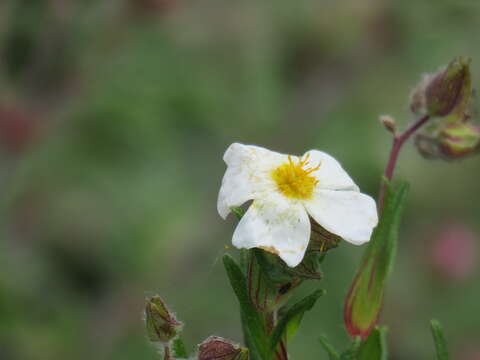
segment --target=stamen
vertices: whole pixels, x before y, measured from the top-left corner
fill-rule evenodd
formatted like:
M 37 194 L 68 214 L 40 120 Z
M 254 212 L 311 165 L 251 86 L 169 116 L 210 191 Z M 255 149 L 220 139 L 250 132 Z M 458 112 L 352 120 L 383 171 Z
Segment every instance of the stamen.
M 290 155 L 288 157 L 288 161 L 272 171 L 272 177 L 275 181 L 278 189 L 281 193 L 288 197 L 303 199 L 307 199 L 312 197 L 314 188 L 318 181 L 315 176 L 311 176 L 310 174 L 319 169 L 321 164 L 314 167 L 308 167 L 310 159 L 310 154 L 307 154 L 295 162 Z

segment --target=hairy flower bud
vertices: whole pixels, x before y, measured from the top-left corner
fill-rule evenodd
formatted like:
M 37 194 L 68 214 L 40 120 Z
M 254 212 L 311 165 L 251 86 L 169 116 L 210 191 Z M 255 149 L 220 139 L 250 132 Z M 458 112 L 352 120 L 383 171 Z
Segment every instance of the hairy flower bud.
M 444 156 L 452 159 L 459 158 L 471 154 L 479 149 L 480 145 L 480 127 L 471 123 L 454 123 L 446 125 L 440 132 L 439 141 L 441 151 Z
M 472 91 L 471 84 L 471 78 L 469 66 L 470 59 L 465 57 L 457 57 L 448 64 L 448 66 L 436 73 L 424 75 L 423 79 L 414 91 L 411 98 L 410 108 L 414 113 L 423 115 L 427 114 L 433 117 L 444 117 L 456 112 L 458 116 L 464 118 L 466 114 L 470 101 Z
M 471 93 L 471 82 L 469 66 L 470 59 L 463 57 L 457 57 L 443 70 L 435 74 L 432 78 L 425 90 L 425 96 L 427 111 L 429 115 L 443 117 L 449 115 L 453 110 L 458 110 L 463 112 L 468 104 Z
M 145 310 L 147 331 L 150 341 L 154 342 L 167 343 L 177 336 L 181 330 L 183 324 L 176 319 L 174 314 L 168 309 L 166 305 L 160 297 L 161 296 L 154 296 L 146 300 Z
M 477 153 L 480 149 L 480 126 L 470 122 L 462 122 L 449 123 L 445 124 L 431 133 L 425 132 L 417 135 L 415 139 L 415 144 L 420 153 L 427 158 L 433 159 L 438 158 L 446 160 L 454 160 L 463 158 Z
M 393 117 L 389 115 L 381 115 L 379 119 L 386 129 L 393 134 L 397 133 L 396 132 L 396 123 Z
M 212 336 L 208 338 L 200 345 L 199 344 L 197 360 L 248 360 L 248 349 L 242 347 L 233 343 L 230 341 L 220 337 Z

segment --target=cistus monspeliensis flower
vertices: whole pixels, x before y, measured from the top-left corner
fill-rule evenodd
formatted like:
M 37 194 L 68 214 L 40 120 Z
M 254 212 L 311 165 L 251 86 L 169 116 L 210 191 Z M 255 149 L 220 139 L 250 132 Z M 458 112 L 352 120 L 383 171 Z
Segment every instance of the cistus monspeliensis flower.
M 233 235 L 232 244 L 238 248 L 259 248 L 278 255 L 289 267 L 295 267 L 302 261 L 309 242 L 311 229 L 309 216 L 328 231 L 355 245 L 359 245 L 369 241 L 373 230 L 378 221 L 376 203 L 370 196 L 360 193 L 358 187 L 335 159 L 326 153 L 316 150 L 310 150 L 300 157 L 278 153 L 257 146 L 234 143 L 226 151 L 224 157 L 227 167 L 219 194 L 217 206 L 219 214 L 225 219 L 233 207 L 239 206 L 250 200 L 254 200 L 240 221 Z

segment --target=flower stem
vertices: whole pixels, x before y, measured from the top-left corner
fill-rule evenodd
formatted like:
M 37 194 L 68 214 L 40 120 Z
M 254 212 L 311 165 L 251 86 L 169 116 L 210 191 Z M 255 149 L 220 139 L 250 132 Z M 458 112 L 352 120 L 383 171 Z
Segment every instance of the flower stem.
M 288 360 L 287 347 L 286 341 L 283 339 L 281 339 L 274 354 L 274 360 Z M 272 329 L 268 330 L 269 334 L 277 324 L 278 320 L 278 309 L 276 309 L 271 313 L 272 325 Z
M 169 344 L 165 344 L 164 349 L 164 360 L 172 360 L 171 354 L 170 351 L 170 346 Z
M 382 209 L 387 186 L 387 182 L 391 180 L 395 169 L 398 157 L 404 143 L 423 125 L 430 119 L 430 115 L 425 115 L 414 122 L 406 129 L 400 134 L 396 134 L 393 139 L 392 147 L 390 153 L 389 159 L 384 173 L 384 178 L 381 183 L 379 194 L 378 203 L 380 210 Z

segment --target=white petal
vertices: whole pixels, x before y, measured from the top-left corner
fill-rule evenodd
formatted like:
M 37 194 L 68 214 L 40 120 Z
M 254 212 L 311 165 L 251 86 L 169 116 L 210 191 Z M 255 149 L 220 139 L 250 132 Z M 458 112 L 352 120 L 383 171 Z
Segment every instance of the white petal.
M 274 188 L 273 180 L 269 174 L 272 170 L 287 159 L 286 155 L 281 154 L 256 146 L 234 143 L 225 151 L 224 160 L 227 165 L 227 169 L 223 178 L 217 202 L 217 208 L 220 215 L 224 218 L 228 215 L 232 206 L 240 206 L 245 202 L 252 199 L 259 194 Z
M 316 150 L 311 150 L 304 154 L 303 158 L 309 155 L 309 167 L 313 167 L 320 166 L 318 170 L 312 173 L 319 181 L 316 187 L 320 189 L 341 190 L 348 190 L 359 191 L 358 187 L 342 167 L 338 161 L 328 154 L 324 152 Z
M 310 222 L 307 214 L 303 206 L 299 203 L 288 200 L 279 195 L 271 195 L 267 199 L 255 200 L 250 207 L 239 223 L 233 235 L 233 245 L 239 248 L 249 248 L 259 247 L 271 252 L 277 253 L 280 257 L 288 266 L 293 267 L 297 266 L 302 260 L 310 238 Z
M 303 202 L 309 214 L 322 226 L 330 232 L 340 236 L 345 240 L 356 245 L 359 245 L 369 241 L 374 227 L 378 224 L 378 218 L 376 204 L 374 200 L 369 196 L 355 191 L 346 191 L 316 190 L 313 200 Z

